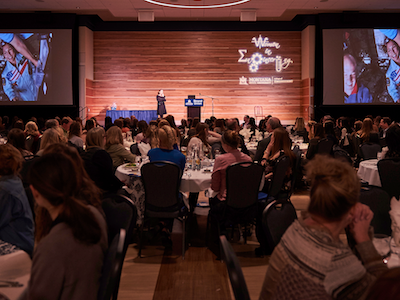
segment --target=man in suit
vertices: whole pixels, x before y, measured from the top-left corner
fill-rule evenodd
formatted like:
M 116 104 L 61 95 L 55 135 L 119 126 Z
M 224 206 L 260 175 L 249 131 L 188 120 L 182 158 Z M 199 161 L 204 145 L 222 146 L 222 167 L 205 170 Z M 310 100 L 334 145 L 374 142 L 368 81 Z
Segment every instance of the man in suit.
M 389 117 L 385 117 L 383 118 L 382 118 L 379 125 L 381 129 L 379 135 L 380 133 L 380 138 L 385 138 L 386 136 L 386 132 L 388 128 L 391 124 L 392 123 L 390 118 Z
M 269 144 L 271 139 L 271 135 L 268 136 L 268 137 L 258 142 L 256 153 L 254 157 L 254 161 L 261 161 L 261 160 L 268 145 Z M 270 134 L 277 128 L 282 126 L 281 123 L 279 119 L 275 117 L 270 117 L 272 118 L 269 118 L 266 125 L 266 129 Z

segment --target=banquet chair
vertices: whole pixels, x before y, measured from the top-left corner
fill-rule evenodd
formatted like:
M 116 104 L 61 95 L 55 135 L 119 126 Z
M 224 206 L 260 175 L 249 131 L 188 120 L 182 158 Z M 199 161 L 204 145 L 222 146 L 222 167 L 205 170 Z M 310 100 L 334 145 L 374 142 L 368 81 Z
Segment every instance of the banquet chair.
M 240 162 L 230 165 L 226 170 L 226 207 L 224 217 L 227 225 L 232 225 L 232 229 L 235 224 L 249 224 L 253 223 L 256 216 L 258 198 L 258 194 L 264 173 L 264 168 L 260 165 L 250 162 Z M 247 242 L 247 235 L 245 235 L 245 242 Z
M 285 198 L 289 197 L 290 191 L 283 192 L 283 188 L 285 183 L 285 178 L 287 177 L 287 173 L 290 166 L 290 158 L 286 155 L 279 158 L 276 163 L 273 170 L 273 176 L 268 190 L 268 194 L 267 201 L 271 201 L 274 199 L 281 198 Z
M 295 209 L 293 205 L 289 199 L 281 199 L 279 200 L 274 200 L 267 205 L 262 214 L 262 228 L 264 232 L 265 236 L 267 242 L 271 252 L 280 241 L 281 238 L 287 229 L 297 218 L 297 214 Z
M 134 144 L 133 143 L 130 147 L 130 150 L 132 154 L 140 156 L 141 154 L 137 143 Z
M 130 199 L 124 195 L 116 194 L 107 194 L 102 200 L 102 208 L 106 216 L 106 221 L 108 229 L 108 241 L 111 243 L 116 235 L 120 232 L 121 228 L 125 230 L 125 237 L 123 251 L 123 257 L 125 257 L 128 247 L 132 240 L 134 228 L 136 227 L 137 215 L 138 215 L 136 207 L 131 199 Z M 118 279 L 116 283 L 116 288 L 114 291 L 113 299 L 117 299 L 119 283 L 120 273 Z
M 391 197 L 395 196 L 398 200 L 400 196 L 400 158 L 386 158 L 378 161 L 378 168 L 379 176 L 381 181 L 382 189 L 386 191 L 389 195 Z
M 115 290 L 118 290 L 119 285 L 118 284 L 120 277 L 124 258 L 123 251 L 124 253 L 125 233 L 126 233 L 124 229 L 120 229 L 119 233 L 113 238 L 111 245 L 110 245 L 104 258 L 104 262 L 101 275 L 100 282 L 100 286 L 97 297 L 98 300 L 110 300 L 115 293 Z M 112 298 L 115 300 L 117 298 Z
M 220 241 L 222 248 L 224 254 L 223 259 L 226 265 L 229 276 L 232 289 L 236 300 L 250 300 L 250 298 L 246 282 L 240 265 L 237 256 L 236 256 L 232 247 L 224 235 L 220 235 Z
M 326 138 L 322 138 L 324 139 L 319 140 L 317 147 L 317 152 L 318 154 L 327 155 L 331 155 L 333 150 L 334 141 Z
M 179 166 L 174 163 L 167 161 L 155 161 L 143 165 L 141 169 L 141 175 L 143 182 L 145 193 L 145 208 L 144 221 L 140 229 L 139 251 L 138 256 L 141 257 L 141 252 L 143 244 L 143 228 L 146 221 L 152 218 L 166 218 L 177 219 L 182 222 L 182 259 L 185 259 L 185 251 L 186 243 L 185 239 L 186 231 L 185 226 L 188 213 L 188 209 L 183 202 L 179 189 L 182 175 L 182 171 Z
M 391 236 L 392 231 L 391 226 L 391 218 L 389 214 L 390 209 L 390 203 L 391 197 L 389 197 L 388 193 L 378 187 L 370 186 L 366 189 L 362 187 L 359 198 L 361 203 L 365 204 L 370 207 L 370 208 L 373 213 L 373 217 L 370 224 L 374 229 L 374 234 L 382 234 L 386 235 Z
M 299 147 L 297 144 L 293 149 L 293 153 L 294 153 L 296 158 L 295 159 L 294 165 L 292 173 L 291 187 L 288 198 L 293 194 L 296 187 L 297 184 L 298 186 L 298 182 L 301 182 L 303 175 L 301 164 L 301 158 L 302 152 Z
M 361 159 L 363 160 L 376 159 L 377 157 L 377 153 L 381 151 L 381 148 L 380 144 L 374 143 L 364 143 L 360 145 L 360 149 Z

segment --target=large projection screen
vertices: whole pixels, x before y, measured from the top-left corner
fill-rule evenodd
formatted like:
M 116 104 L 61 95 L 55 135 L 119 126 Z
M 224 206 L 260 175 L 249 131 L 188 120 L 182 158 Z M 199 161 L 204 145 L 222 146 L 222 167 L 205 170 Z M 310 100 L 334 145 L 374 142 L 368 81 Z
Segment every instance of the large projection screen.
M 31 29 L 23 30 L 0 30 L 1 48 L 0 55 L 0 70 L 2 82 L 0 90 L 0 105 L 73 105 L 72 80 L 72 29 L 63 29 L 51 30 L 45 29 L 35 30 Z
M 327 29 L 323 30 L 323 105 L 377 105 L 394 104 L 400 101 L 400 69 L 399 44 L 400 36 L 397 29 L 374 29 Z

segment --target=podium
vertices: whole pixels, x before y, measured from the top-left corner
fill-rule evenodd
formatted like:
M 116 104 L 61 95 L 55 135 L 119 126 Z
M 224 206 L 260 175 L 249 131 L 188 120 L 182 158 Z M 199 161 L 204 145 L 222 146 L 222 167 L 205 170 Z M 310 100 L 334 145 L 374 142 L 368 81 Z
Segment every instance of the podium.
M 187 99 L 185 99 L 185 105 L 187 108 L 187 118 L 194 118 L 198 117 L 200 121 L 201 119 L 201 107 L 203 106 L 204 102 L 204 100 L 202 99 L 196 99 L 194 95 L 189 95 Z

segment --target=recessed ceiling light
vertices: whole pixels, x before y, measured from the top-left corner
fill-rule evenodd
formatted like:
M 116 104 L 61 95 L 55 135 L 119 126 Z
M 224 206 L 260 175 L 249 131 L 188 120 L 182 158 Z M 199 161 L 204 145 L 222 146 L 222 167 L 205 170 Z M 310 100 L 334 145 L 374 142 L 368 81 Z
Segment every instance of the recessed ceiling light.
M 241 4 L 251 1 L 249 0 L 237 0 L 229 3 L 210 5 L 184 5 L 165 3 L 154 0 L 143 0 L 145 1 L 152 4 L 174 8 L 178 8 L 195 9 L 199 9 L 216 8 L 220 8 L 232 6 Z
M 79 5 L 78 7 L 77 5 L 76 9 L 80 9 Z
M 314 9 L 318 9 L 317 5 L 316 7 L 315 5 Z

